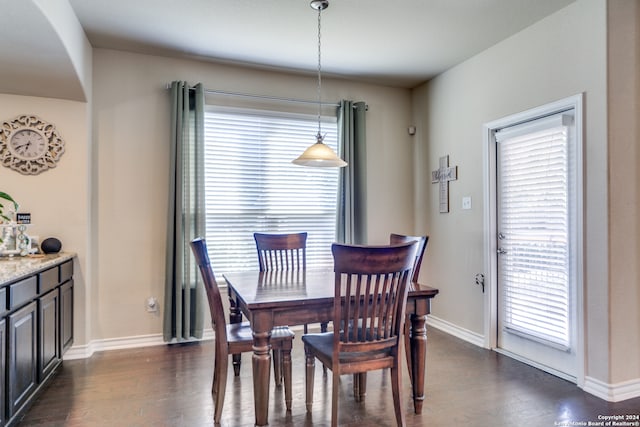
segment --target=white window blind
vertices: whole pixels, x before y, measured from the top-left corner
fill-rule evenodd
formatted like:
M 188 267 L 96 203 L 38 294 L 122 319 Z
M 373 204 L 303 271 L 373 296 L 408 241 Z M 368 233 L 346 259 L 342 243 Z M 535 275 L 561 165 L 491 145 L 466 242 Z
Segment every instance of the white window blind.
M 569 163 L 569 125 L 572 117 L 568 115 L 557 115 L 530 123 L 509 128 L 496 133 L 501 167 L 498 178 L 500 188 L 499 213 L 499 272 L 502 283 L 504 314 L 503 324 L 506 330 L 565 350 L 570 348 L 570 288 L 570 230 L 571 212 L 570 205 L 571 189 Z
M 313 143 L 318 129 L 317 116 L 313 116 L 233 109 L 215 109 L 205 113 L 205 139 L 206 237 L 214 271 L 234 272 L 259 268 L 253 232 L 289 233 L 307 231 L 307 266 L 330 268 L 333 264 L 330 248 L 335 239 L 338 168 L 311 168 L 294 165 L 290 162 Z M 336 118 L 323 118 L 322 132 L 326 134 L 324 142 L 336 150 L 337 142 Z

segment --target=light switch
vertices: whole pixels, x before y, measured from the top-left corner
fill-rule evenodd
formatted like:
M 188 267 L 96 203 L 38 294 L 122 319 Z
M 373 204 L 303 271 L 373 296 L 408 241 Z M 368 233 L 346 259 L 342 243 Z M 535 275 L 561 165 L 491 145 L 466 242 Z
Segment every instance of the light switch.
M 469 196 L 464 196 L 462 199 L 462 209 L 465 210 L 470 210 L 471 208 L 472 203 L 471 202 L 471 197 Z

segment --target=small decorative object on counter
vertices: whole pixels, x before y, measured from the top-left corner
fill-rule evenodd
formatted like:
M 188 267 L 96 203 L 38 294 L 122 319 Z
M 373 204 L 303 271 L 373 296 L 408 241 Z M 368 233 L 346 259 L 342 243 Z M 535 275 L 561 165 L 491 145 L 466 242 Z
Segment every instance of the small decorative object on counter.
M 31 214 L 29 213 L 23 213 L 17 212 L 16 215 L 16 223 L 21 224 L 30 224 L 31 222 Z
M 51 237 L 46 239 L 42 241 L 41 245 L 41 250 L 46 254 L 58 253 L 61 250 L 62 246 L 61 241 L 56 238 Z
M 0 244 L 0 256 L 12 256 L 16 255 L 25 256 L 32 253 L 35 253 L 37 249 L 32 247 L 31 238 L 26 234 L 27 224 L 16 224 L 14 221 L 0 224 L 0 234 L 2 241 Z
M 29 221 L 22 223 L 17 222 L 12 218 L 17 214 L 18 204 L 11 196 L 4 192 L 0 192 L 0 256 L 12 256 L 16 255 L 25 256 L 36 251 L 32 248 L 31 239 L 26 232 L 27 227 L 30 222 L 30 214 L 21 214 L 29 216 Z M 10 205 L 6 206 L 6 211 L 5 206 L 6 202 L 10 202 Z M 11 213 L 8 208 L 12 208 Z

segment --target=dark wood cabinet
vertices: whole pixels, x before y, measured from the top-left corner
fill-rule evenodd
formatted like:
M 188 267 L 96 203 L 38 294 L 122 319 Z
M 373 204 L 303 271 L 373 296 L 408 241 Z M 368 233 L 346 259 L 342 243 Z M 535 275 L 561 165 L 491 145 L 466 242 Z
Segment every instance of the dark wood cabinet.
M 60 330 L 59 316 L 60 310 L 60 306 L 59 289 L 54 289 L 38 299 L 39 310 L 39 335 L 39 347 L 38 376 L 40 382 L 44 381 L 47 376 L 54 370 L 61 361 Z
M 16 259 L 3 261 L 0 265 L 0 427 L 9 427 L 17 423 L 25 410 L 61 364 L 64 352 L 70 348 L 73 342 L 73 264 L 72 255 L 44 255 L 40 268 L 37 261 Z M 10 275 L 17 270 L 22 273 Z
M 72 279 L 60 285 L 60 320 L 61 318 L 60 334 L 61 354 L 63 354 L 72 346 L 74 337 L 73 328 L 73 323 L 74 319 L 73 312 L 73 303 L 74 293 L 73 281 Z
M 5 406 L 6 398 L 6 387 L 3 387 L 6 383 L 6 347 L 7 342 L 6 338 L 7 334 L 6 329 L 6 319 L 3 317 L 0 321 L 0 384 L 4 385 L 0 388 L 0 427 L 5 425 L 5 416 L 4 416 L 6 408 Z
M 8 316 L 8 344 L 7 349 L 8 363 L 8 400 L 8 417 L 11 418 L 28 400 L 36 389 L 38 384 L 37 367 L 37 301 L 32 302 Z

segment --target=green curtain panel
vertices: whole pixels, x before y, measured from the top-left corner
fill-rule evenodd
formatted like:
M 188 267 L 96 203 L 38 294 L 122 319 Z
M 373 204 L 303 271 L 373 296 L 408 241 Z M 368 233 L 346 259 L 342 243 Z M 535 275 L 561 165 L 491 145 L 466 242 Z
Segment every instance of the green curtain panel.
M 347 244 L 367 244 L 366 185 L 366 146 L 365 115 L 367 107 L 365 103 L 342 100 L 340 104 L 338 114 L 339 156 L 347 162 L 348 166 L 340 169 L 340 175 L 336 235 L 337 242 Z
M 204 293 L 197 267 L 189 246 L 190 241 L 196 237 L 204 236 L 205 226 L 204 181 L 204 90 L 201 83 L 192 88 L 186 82 L 177 81 L 171 83 L 171 102 L 170 169 L 165 292 L 163 335 L 166 342 L 184 342 L 202 338 L 204 319 Z

